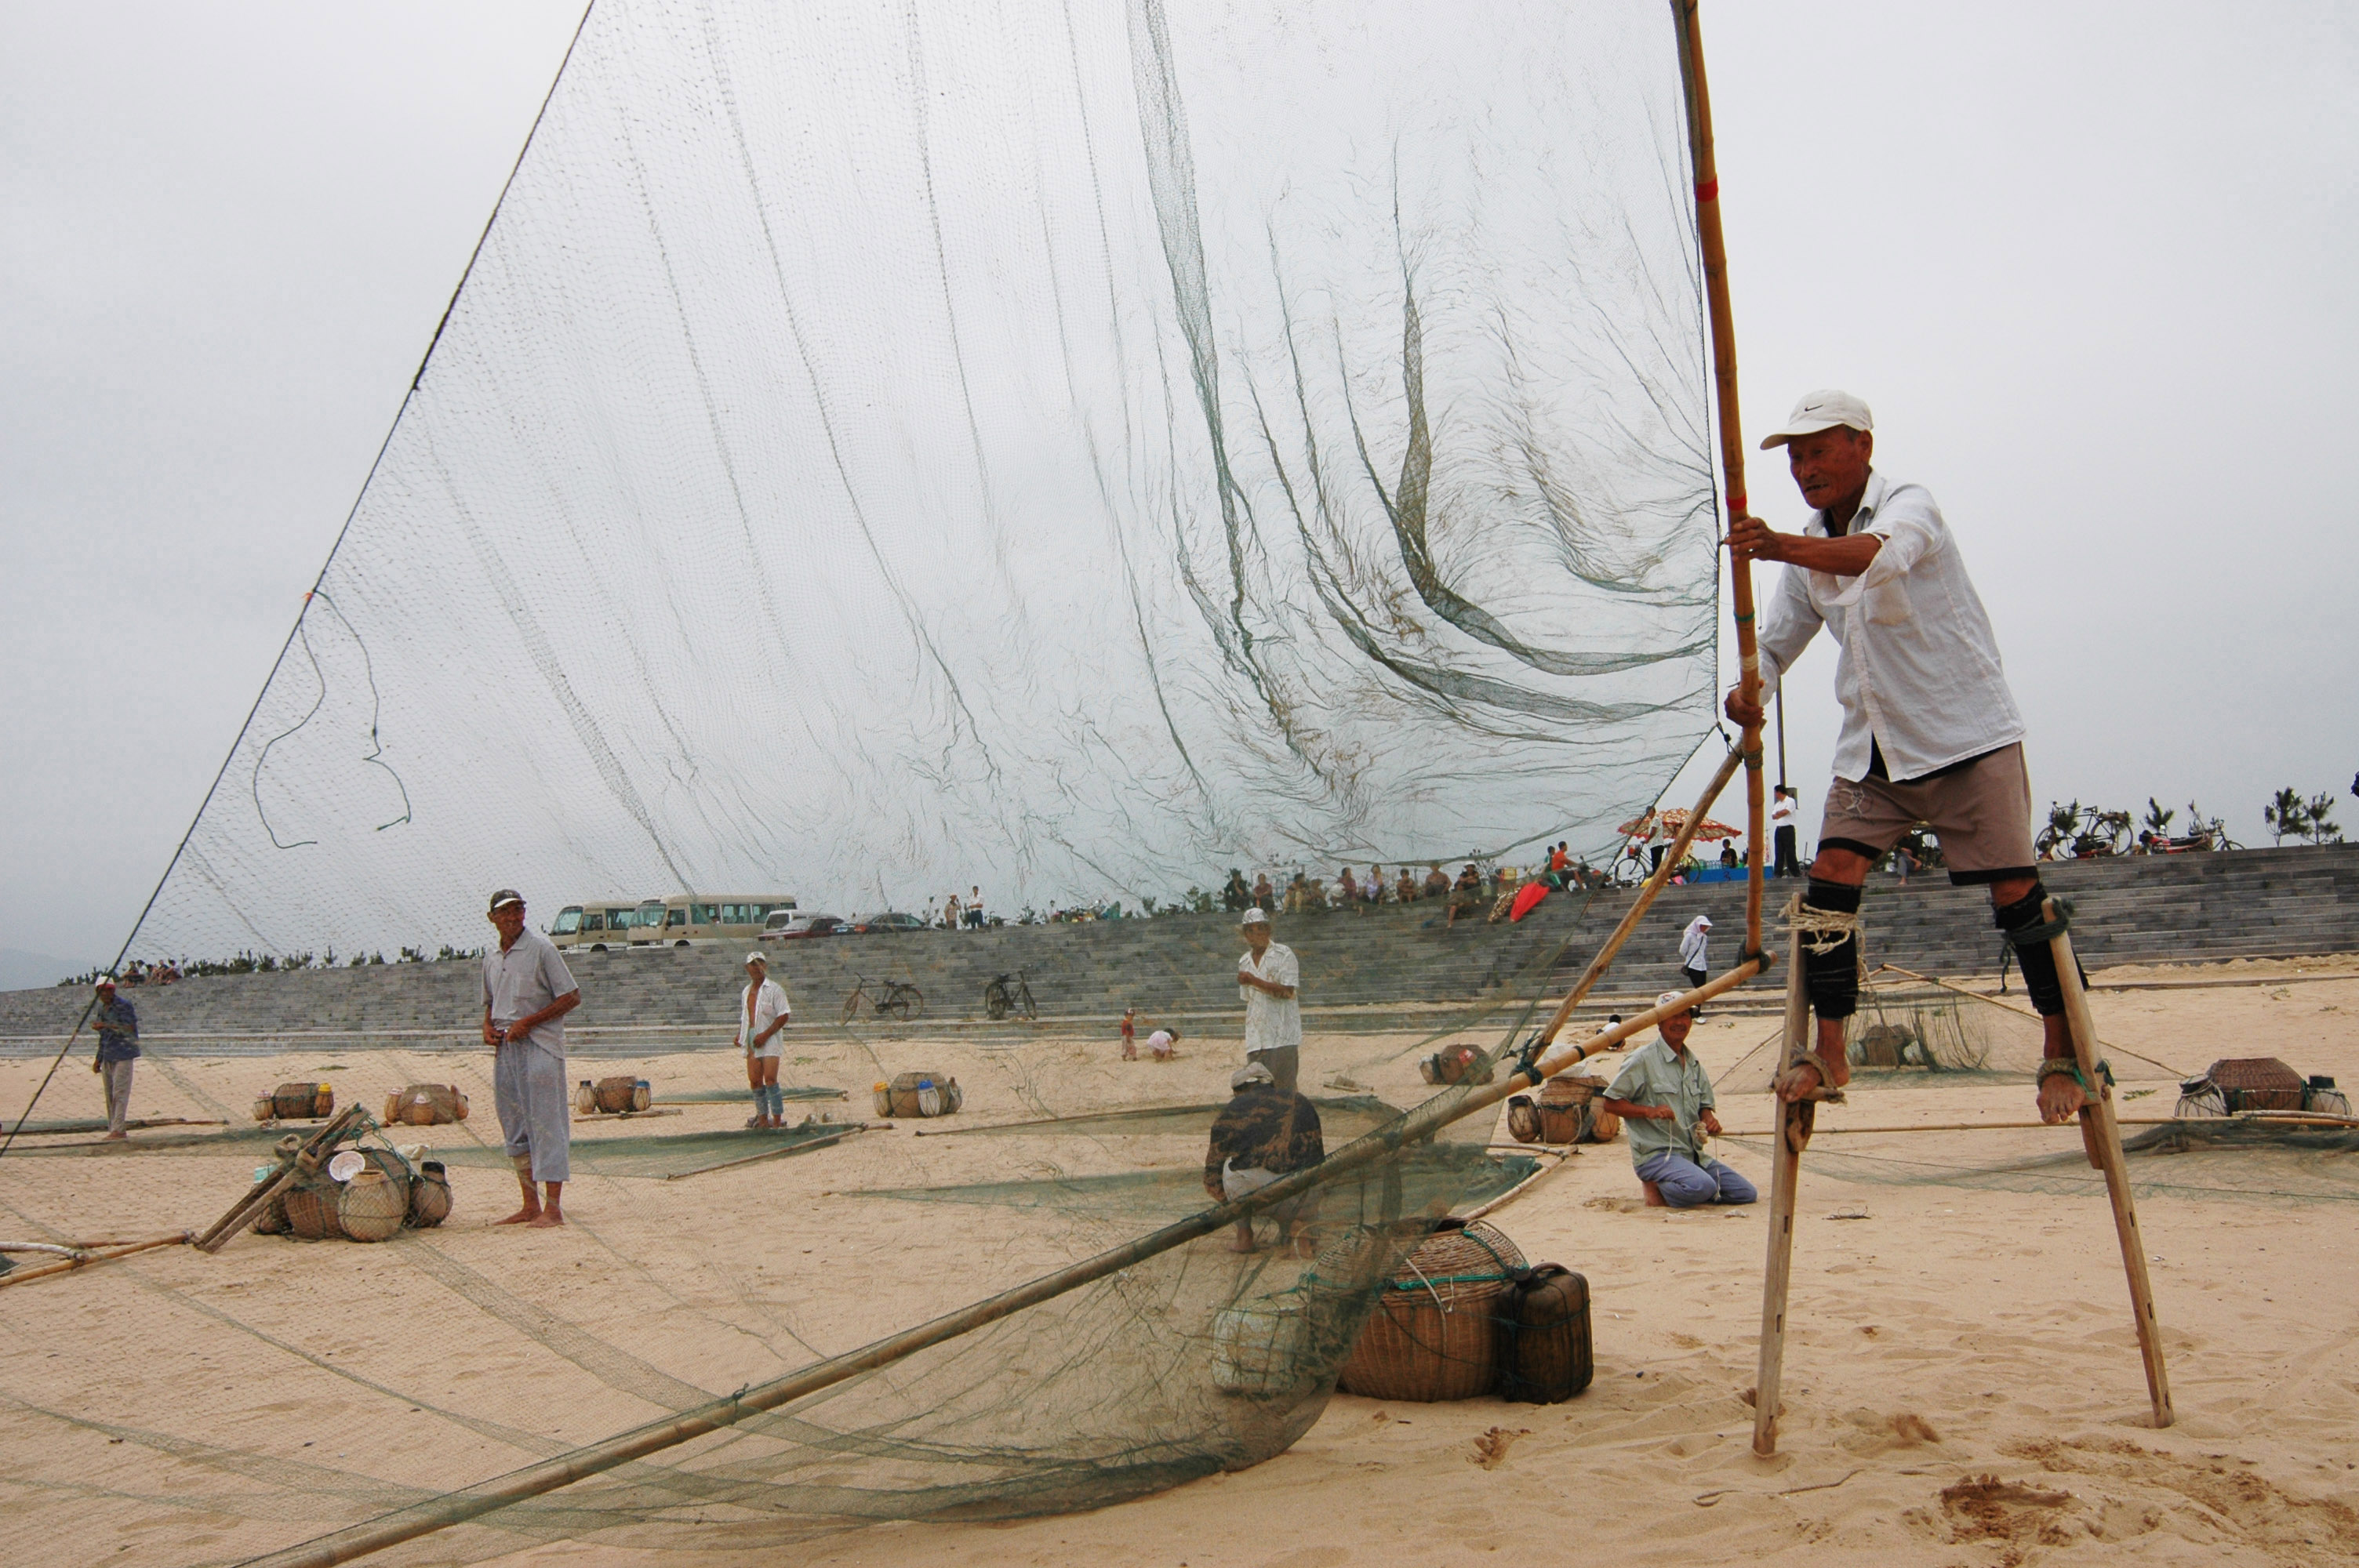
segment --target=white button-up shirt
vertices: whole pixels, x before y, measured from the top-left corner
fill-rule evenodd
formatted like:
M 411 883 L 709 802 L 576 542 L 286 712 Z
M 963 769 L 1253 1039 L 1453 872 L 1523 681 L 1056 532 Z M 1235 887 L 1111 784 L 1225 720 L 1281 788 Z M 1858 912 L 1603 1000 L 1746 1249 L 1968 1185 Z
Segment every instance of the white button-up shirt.
M 2005 676 L 1988 617 L 1966 571 L 1960 550 L 1929 492 L 1918 484 L 1894 484 L 1873 470 L 1848 534 L 1874 534 L 1884 541 L 1865 572 L 1844 578 L 1788 565 L 1767 605 L 1758 642 L 1765 699 L 1823 623 L 1841 645 L 1834 683 L 1844 718 L 1833 758 L 1834 775 L 1855 783 L 1869 774 L 1872 743 L 1880 748 L 1889 777 L 1902 783 L 2020 741 L 2027 731 Z M 1814 514 L 1804 533 L 1813 537 L 1829 537 L 1823 513 Z
M 1280 999 L 1242 983 L 1238 989 L 1246 1007 L 1244 1046 L 1247 1055 L 1275 1048 L 1300 1045 L 1302 1032 L 1299 997 Z M 1249 949 L 1238 961 L 1237 969 L 1278 985 L 1299 988 L 1299 962 L 1289 947 L 1272 942 L 1257 963 Z
M 750 984 L 741 990 L 738 1033 L 735 1043 L 744 1050 L 766 1049 L 778 1045 L 778 1034 L 773 1033 L 764 1046 L 756 1047 L 752 1042 L 763 1031 L 782 1018 L 791 1021 L 789 999 L 784 988 L 777 980 L 765 978 L 757 990 Z

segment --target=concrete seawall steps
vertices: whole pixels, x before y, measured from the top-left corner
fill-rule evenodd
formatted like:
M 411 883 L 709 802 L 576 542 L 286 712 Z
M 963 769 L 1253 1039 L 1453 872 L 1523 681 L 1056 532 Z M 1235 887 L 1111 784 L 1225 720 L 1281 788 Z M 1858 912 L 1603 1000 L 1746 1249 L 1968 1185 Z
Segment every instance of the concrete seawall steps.
M 1113 1020 L 1127 1005 L 1161 1018 L 1221 1019 L 1242 1012 L 1232 976 L 1243 942 L 1225 914 L 1103 923 L 829 939 L 765 946 L 802 1022 L 832 1022 L 858 977 L 914 981 L 925 994 L 924 1024 L 980 1026 L 984 986 L 1000 972 L 1025 969 L 1044 1018 Z M 2359 952 L 2359 845 L 2060 863 L 2043 869 L 2048 887 L 2074 903 L 2075 941 L 2087 965 Z M 1370 1029 L 1437 1025 L 1463 1004 L 1561 991 L 1630 904 L 1630 891 L 1552 895 L 1521 925 L 1464 921 L 1445 932 L 1434 903 L 1277 919 L 1277 935 L 1301 957 L 1305 1006 Z M 480 1014 L 479 966 L 464 961 L 190 979 L 173 987 L 131 990 L 145 1032 L 164 1038 L 358 1034 L 466 1040 Z M 732 946 L 569 955 L 585 1000 L 573 1021 L 587 1044 L 598 1030 L 728 1030 L 745 949 Z M 1937 872 L 1900 888 L 1890 877 L 1872 878 L 1864 909 L 1868 960 L 1956 977 L 1995 972 L 2001 952 L 1984 889 L 1952 887 Z M 1734 962 L 1742 941 L 1743 883 L 1668 888 L 1611 970 L 1605 989 L 1618 997 L 1646 996 L 1678 982 L 1677 937 L 1697 913 L 1713 919 L 1712 968 Z M 89 994 L 76 988 L 0 992 L 0 1044 L 20 1051 L 69 1031 Z M 1790 881 L 1769 884 L 1769 916 L 1799 885 Z

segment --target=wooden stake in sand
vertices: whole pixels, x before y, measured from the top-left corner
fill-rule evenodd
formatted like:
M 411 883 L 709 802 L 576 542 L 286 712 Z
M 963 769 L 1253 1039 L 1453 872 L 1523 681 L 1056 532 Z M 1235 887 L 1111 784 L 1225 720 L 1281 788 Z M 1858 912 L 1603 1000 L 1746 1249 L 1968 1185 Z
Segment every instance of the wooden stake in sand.
M 2138 1227 L 2109 1083 L 2105 1081 L 2096 1056 L 2096 1034 L 2068 930 L 2060 928 L 2050 941 L 2081 1078 L 2093 1098 L 2079 1115 L 2092 1162 L 2104 1173 L 2134 1312 L 2137 1336 L 2157 1428 L 2170 1427 L 2175 1420 L 2144 1248 Z M 2045 918 L 2051 925 L 2061 925 L 2054 899 L 2042 905 Z
M 1756 1384 L 1754 1451 L 1765 1456 L 1774 1453 L 1781 1405 L 1782 1360 L 1792 1252 L 1792 1227 L 1798 1193 L 1799 1152 L 1809 1139 L 1812 1118 L 1809 1101 L 1780 1103 L 1772 1152 L 1768 1237 Z M 1810 1016 L 1804 965 L 1804 935 L 1799 928 L 1789 935 L 1789 963 L 1779 1071 L 1800 1058 L 1809 1050 Z M 1787 905 L 1789 918 L 1799 910 L 1799 899 Z

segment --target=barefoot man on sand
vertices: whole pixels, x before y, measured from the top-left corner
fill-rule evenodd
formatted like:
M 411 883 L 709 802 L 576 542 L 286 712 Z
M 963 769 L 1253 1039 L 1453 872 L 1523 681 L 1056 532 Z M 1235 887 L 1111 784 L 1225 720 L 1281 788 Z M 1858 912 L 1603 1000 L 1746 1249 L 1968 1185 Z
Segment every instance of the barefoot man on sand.
M 561 1187 L 570 1173 L 570 1114 L 562 1018 L 580 1003 L 580 992 L 561 957 L 545 936 L 527 927 L 524 899 L 516 890 L 503 889 L 492 894 L 488 917 L 499 933 L 499 943 L 484 954 L 483 1039 L 495 1053 L 495 1106 L 507 1153 L 514 1162 L 524 1197 L 519 1210 L 495 1223 L 546 1227 L 562 1225 Z M 546 1201 L 536 1190 L 536 1181 L 545 1188 Z
M 1813 514 L 1801 534 L 1779 534 L 1749 515 L 1734 524 L 1727 541 L 1739 559 L 1784 562 L 1786 569 L 1767 601 L 1759 640 L 1762 702 L 1823 624 L 1841 645 L 1834 680 L 1843 716 L 1819 844 L 1804 900 L 1806 979 L 1817 1026 L 1816 1054 L 1781 1074 L 1777 1093 L 1789 1102 L 1848 1082 L 1843 1032 L 1857 999 L 1857 914 L 1866 871 L 1920 820 L 1937 832 L 1953 884 L 1987 884 L 1998 927 L 2014 946 L 2047 1033 L 2038 1106 L 2047 1123 L 2070 1120 L 2089 1098 L 2074 1061 L 2052 950 L 2040 932 L 2043 897 L 2032 843 L 2024 724 L 2006 681 L 1987 616 L 1934 500 L 1922 486 L 1893 481 L 1872 467 L 1873 418 L 1865 403 L 1842 391 L 1808 394 L 1762 448 L 1787 447 L 1790 470 Z M 1744 701 L 1741 687 L 1727 695 L 1725 711 L 1740 726 L 1760 722 L 1761 705 Z

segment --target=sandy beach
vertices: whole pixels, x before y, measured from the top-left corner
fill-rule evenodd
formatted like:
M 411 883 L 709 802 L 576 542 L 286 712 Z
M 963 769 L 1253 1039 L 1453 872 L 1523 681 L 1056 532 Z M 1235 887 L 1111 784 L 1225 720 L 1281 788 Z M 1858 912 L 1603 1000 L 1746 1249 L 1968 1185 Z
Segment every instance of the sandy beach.
M 1527 1255 L 1584 1272 L 1594 1292 L 1595 1385 L 1564 1405 L 1381 1403 L 1339 1395 L 1303 1439 L 1271 1462 L 1093 1512 L 995 1524 L 882 1523 L 783 1545 L 717 1525 L 669 1530 L 660 1541 L 430 1539 L 385 1560 L 677 1563 L 1332 1565 L 1595 1552 L 1624 1562 L 2312 1563 L 2359 1560 L 2353 1180 L 2333 1157 L 2277 1152 L 2146 1157 L 2136 1164 L 2180 1422 L 2152 1431 L 2110 1218 L 2094 1172 L 2068 1163 L 1995 1184 L 1956 1174 L 2078 1148 L 2071 1129 L 1842 1136 L 1842 1126 L 2028 1120 L 2028 1083 L 1892 1075 L 1827 1114 L 1803 1168 L 1781 1452 L 1764 1461 L 1748 1451 L 1764 1238 L 1761 1210 L 1647 1210 L 1621 1144 L 1582 1149 L 1494 1216 Z M 674 1116 L 579 1127 L 566 1231 L 494 1228 L 516 1188 L 481 1143 L 496 1140 L 484 1053 L 303 1052 L 274 1058 L 150 1057 L 138 1082 L 138 1115 L 244 1118 L 253 1095 L 285 1078 L 322 1077 L 373 1109 L 403 1081 L 456 1081 L 475 1098 L 469 1123 L 396 1133 L 449 1156 L 457 1206 L 445 1227 L 375 1248 L 245 1235 L 212 1258 L 177 1247 L 0 1292 L 0 1495 L 9 1500 L 0 1560 L 168 1564 L 234 1560 L 312 1534 L 284 1516 L 287 1489 L 375 1504 L 525 1464 L 925 1319 L 1127 1234 L 1116 1211 L 1092 1224 L 993 1200 L 911 1201 L 913 1188 L 1186 1173 L 1199 1153 L 1179 1135 L 939 1136 L 949 1128 L 1223 1098 L 1232 1045 L 1190 1041 L 1173 1064 L 1121 1063 L 1113 1035 L 1000 1047 L 800 1027 L 781 1081 L 850 1091 L 788 1110 L 859 1121 L 879 1068 L 954 1074 L 968 1098 L 953 1122 L 863 1131 L 832 1147 L 666 1182 L 645 1162 L 648 1138 L 737 1129 L 744 1102 L 690 1098 Z M 2266 1055 L 2359 1082 L 2359 962 L 2308 959 L 2100 971 L 2094 1007 L 2108 1040 L 2190 1072 L 2221 1056 Z M 192 1127 L 139 1132 L 129 1153 L 60 1134 L 0 1162 L 0 1221 L 16 1239 L 109 1238 L 203 1227 L 241 1191 L 264 1145 Z M 1341 1071 L 1397 1105 L 1420 1094 L 1408 1036 L 1323 1036 L 1306 1043 L 1306 1088 Z M 742 1084 L 727 1042 L 664 1057 L 577 1064 L 577 1076 L 636 1068 L 665 1100 Z M 1693 1044 L 1717 1073 L 1757 1044 L 1771 1021 L 1731 1011 L 1700 1024 Z M 2135 1060 L 2121 1073 L 2124 1117 L 2169 1115 L 2177 1085 Z M 61 1073 L 40 1114 L 92 1115 L 98 1088 L 83 1062 Z M 0 1063 L 0 1102 L 21 1105 L 46 1063 Z M 1770 1126 L 1766 1096 L 1723 1099 L 1733 1134 Z M 1721 1152 L 1759 1182 L 1767 1142 L 1736 1135 Z

